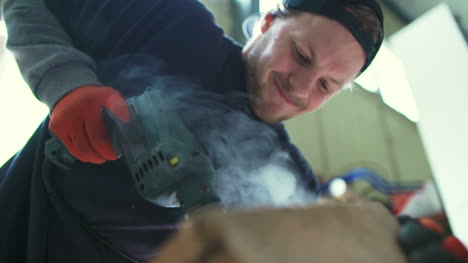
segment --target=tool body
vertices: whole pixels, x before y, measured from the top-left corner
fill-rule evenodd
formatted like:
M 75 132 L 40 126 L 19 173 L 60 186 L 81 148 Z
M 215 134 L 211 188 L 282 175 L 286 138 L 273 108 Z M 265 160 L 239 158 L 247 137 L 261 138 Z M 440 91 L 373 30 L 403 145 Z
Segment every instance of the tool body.
M 207 204 L 218 203 L 219 199 L 212 187 L 213 177 L 215 173 L 212 163 L 202 147 L 180 119 L 177 112 L 171 110 L 170 105 L 165 103 L 164 94 L 160 89 L 148 88 L 142 94 L 130 98 L 126 100 L 129 106 L 130 116 L 130 122 L 124 122 L 107 109 L 103 109 L 104 118 L 112 144 L 117 156 L 124 159 L 137 191 L 145 199 L 157 205 L 165 207 L 182 207 L 187 211 L 191 211 Z M 53 136 L 46 144 L 46 158 L 59 167 L 66 169 L 71 168 L 76 160 L 59 140 Z

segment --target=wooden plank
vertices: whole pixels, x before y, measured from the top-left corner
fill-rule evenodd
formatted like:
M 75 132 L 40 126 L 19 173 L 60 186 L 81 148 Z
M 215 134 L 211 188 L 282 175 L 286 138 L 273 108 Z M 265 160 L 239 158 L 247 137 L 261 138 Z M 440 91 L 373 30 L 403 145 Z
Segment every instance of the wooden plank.
M 170 262 L 175 263 L 269 263 L 336 262 L 359 263 L 405 263 L 406 259 L 397 242 L 397 234 L 398 224 L 394 217 L 380 204 L 360 201 L 355 203 L 328 203 L 306 208 L 292 208 L 234 211 L 226 213 L 219 210 L 210 210 L 196 215 L 187 221 L 179 232 L 167 243 L 159 257 L 154 259 L 152 263 Z

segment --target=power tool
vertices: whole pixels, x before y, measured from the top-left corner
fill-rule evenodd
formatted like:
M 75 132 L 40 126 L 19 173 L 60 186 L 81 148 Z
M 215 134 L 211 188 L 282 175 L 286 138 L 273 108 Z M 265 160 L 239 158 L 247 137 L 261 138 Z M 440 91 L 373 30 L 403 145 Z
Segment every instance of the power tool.
M 130 122 L 123 122 L 109 110 L 104 108 L 103 113 L 109 135 L 116 154 L 125 161 L 138 193 L 145 199 L 157 205 L 165 207 L 182 207 L 188 212 L 209 204 L 219 203 L 219 198 L 213 189 L 212 183 L 215 172 L 213 166 L 204 149 L 180 119 L 177 112 L 171 109 L 169 103 L 165 103 L 165 94 L 161 89 L 153 88 L 148 88 L 139 95 L 126 99 L 129 106 L 130 116 Z M 69 170 L 77 160 L 56 137 L 52 136 L 46 143 L 46 158 L 57 166 Z

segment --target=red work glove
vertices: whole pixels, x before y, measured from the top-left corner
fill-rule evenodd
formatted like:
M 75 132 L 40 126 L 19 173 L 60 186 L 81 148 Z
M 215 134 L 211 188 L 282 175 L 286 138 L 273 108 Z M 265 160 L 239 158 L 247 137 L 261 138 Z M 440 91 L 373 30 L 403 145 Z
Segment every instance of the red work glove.
M 468 253 L 467 249 L 462 243 L 440 224 L 429 218 L 421 218 L 417 219 L 406 216 L 399 216 L 398 219 L 401 225 L 399 233 L 400 244 L 407 253 L 410 263 L 464 263 L 468 262 Z
M 60 100 L 52 110 L 49 128 L 62 142 L 73 155 L 82 162 L 87 162 L 99 164 L 103 163 L 108 160 L 115 160 L 117 157 L 113 148 L 105 126 L 102 109 L 107 108 L 123 121 L 129 122 L 129 114 L 128 105 L 119 92 L 109 87 L 87 86 L 83 86 L 72 91 Z

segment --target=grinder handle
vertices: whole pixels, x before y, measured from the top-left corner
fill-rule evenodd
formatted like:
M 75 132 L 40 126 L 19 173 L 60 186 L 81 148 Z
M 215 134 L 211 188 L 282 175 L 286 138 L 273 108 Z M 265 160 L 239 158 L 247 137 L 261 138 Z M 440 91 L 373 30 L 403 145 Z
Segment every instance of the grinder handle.
M 50 131 L 51 138 L 46 141 L 45 146 L 45 158 L 51 162 L 55 165 L 65 170 L 70 170 L 74 164 L 77 160 L 68 150 L 64 144 Z
M 46 141 L 45 148 L 45 157 L 55 165 L 63 169 L 68 170 L 72 168 L 74 164 L 78 159 L 70 153 L 66 147 L 54 133 L 50 132 L 51 138 Z M 112 146 L 118 159 L 122 156 L 122 150 L 118 135 L 117 128 L 123 122 L 108 109 L 103 107 L 102 112 L 106 128 L 109 137 L 111 141 Z

